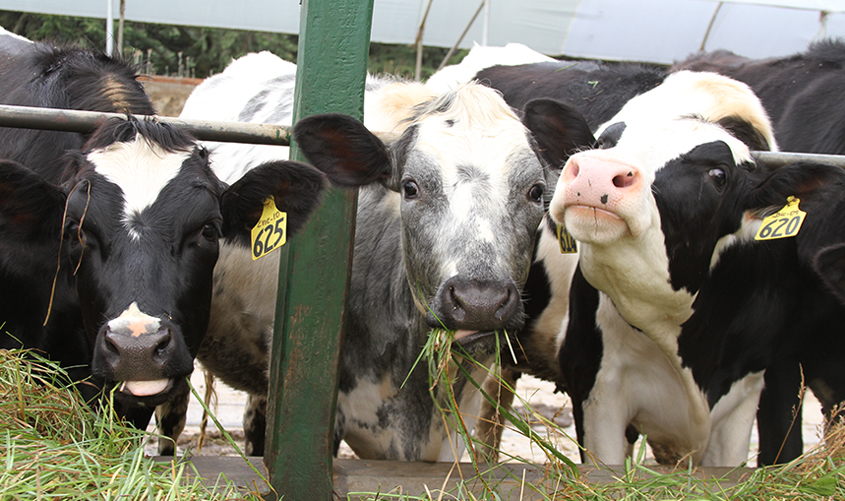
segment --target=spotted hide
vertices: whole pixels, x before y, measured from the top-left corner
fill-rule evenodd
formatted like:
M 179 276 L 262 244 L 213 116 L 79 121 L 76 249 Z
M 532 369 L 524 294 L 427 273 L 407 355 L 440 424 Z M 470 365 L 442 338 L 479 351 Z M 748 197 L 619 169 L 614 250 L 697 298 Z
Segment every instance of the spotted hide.
M 497 336 L 521 327 L 524 310 L 519 296 L 529 268 L 537 228 L 542 216 L 547 173 L 532 148 L 529 132 L 496 92 L 472 83 L 437 97 L 423 86 L 370 78 L 364 105 L 368 129 L 402 134 L 398 140 L 384 143 L 353 119 L 338 114 L 304 118 L 294 129 L 296 140 L 310 161 L 324 171 L 371 169 L 381 174 L 360 191 L 348 317 L 343 352 L 335 432 L 337 446 L 344 439 L 360 457 L 409 460 L 448 460 L 460 454 L 463 447 L 452 425 L 445 426 L 430 393 L 426 363 L 411 371 L 432 328 L 442 326 L 455 330 L 455 341 L 484 365 L 492 364 Z M 256 267 L 239 250 L 225 251 L 215 275 L 212 322 L 199 358 L 211 371 L 233 387 L 250 391 L 251 410 L 261 406 L 267 393 L 268 347 L 272 330 L 274 260 L 270 259 Z M 284 123 L 289 119 L 295 67 L 264 52 L 238 59 L 222 74 L 206 81 L 190 98 L 182 116 Z M 209 145 L 215 156 L 241 159 L 238 171 L 249 170 L 257 159 L 283 155 L 278 149 Z M 466 423 L 471 428 L 480 395 L 460 376 L 454 387 Z M 263 446 L 263 425 L 245 421 L 248 453 L 261 454 Z

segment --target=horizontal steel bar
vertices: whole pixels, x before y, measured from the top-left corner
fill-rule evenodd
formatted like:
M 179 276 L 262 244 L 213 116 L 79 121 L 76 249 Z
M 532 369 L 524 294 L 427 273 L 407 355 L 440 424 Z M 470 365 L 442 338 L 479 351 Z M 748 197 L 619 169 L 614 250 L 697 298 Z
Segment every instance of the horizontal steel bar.
M 188 132 L 198 139 L 208 141 L 231 142 L 288 146 L 290 141 L 290 126 L 226 121 L 212 121 L 155 116 L 157 120 L 171 124 Z M 92 131 L 111 117 L 126 118 L 123 114 L 5 105 L 0 105 L 0 127 L 12 127 L 87 133 Z M 845 156 L 821 154 L 752 151 L 752 155 L 756 160 L 776 166 L 780 166 L 801 161 L 825 163 L 845 168 Z M 375 132 L 384 142 L 390 142 L 398 138 L 398 134 Z M 149 118 L 138 115 L 138 119 Z
M 126 119 L 126 115 L 120 114 L 72 110 L 5 105 L 0 105 L 0 126 L 85 133 L 91 132 L 108 119 L 114 117 Z M 290 139 L 290 126 L 221 121 L 212 121 L 156 116 L 156 120 L 171 124 L 190 133 L 199 140 L 288 146 Z M 140 115 L 135 117 L 141 119 L 148 118 Z
M 845 168 L 845 156 L 839 155 L 802 153 L 779 152 L 761 151 L 752 151 L 751 154 L 756 161 L 761 162 L 777 167 L 796 162 L 806 162 L 825 163 Z

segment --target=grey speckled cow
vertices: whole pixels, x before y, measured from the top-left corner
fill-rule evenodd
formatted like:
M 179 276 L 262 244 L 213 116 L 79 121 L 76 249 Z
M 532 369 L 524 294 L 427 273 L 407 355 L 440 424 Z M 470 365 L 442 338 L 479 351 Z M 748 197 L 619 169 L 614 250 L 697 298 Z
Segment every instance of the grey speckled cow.
M 455 331 L 455 341 L 487 366 L 493 364 L 497 333 L 512 332 L 522 326 L 524 314 L 520 295 L 530 264 L 549 174 L 535 154 L 529 132 L 496 92 L 472 83 L 438 97 L 420 85 L 372 80 L 368 84 L 365 115 L 369 129 L 402 133 L 399 140 L 386 145 L 355 120 L 345 115 L 320 115 L 301 120 L 295 129 L 296 140 L 311 162 L 330 173 L 336 169 L 376 171 L 378 179 L 360 191 L 347 330 L 343 351 L 335 433 L 337 445 L 344 439 L 360 457 L 408 460 L 452 460 L 464 447 L 452 426 L 444 424 L 430 393 L 426 363 L 411 371 L 432 328 L 442 324 Z M 211 327 L 198 357 L 218 378 L 252 395 L 245 423 L 248 453 L 263 454 L 263 406 L 267 391 L 268 349 L 272 327 L 277 261 L 272 256 L 253 262 L 247 252 L 235 247 L 224 247 L 216 271 Z M 182 117 L 288 123 L 295 67 L 266 53 L 245 56 L 198 88 L 189 100 Z M 234 172 L 217 172 L 223 180 L 273 156 L 284 157 L 285 148 L 211 143 L 212 159 L 230 167 L 236 158 L 240 162 Z M 461 377 L 454 385 L 459 406 L 471 429 L 481 396 Z

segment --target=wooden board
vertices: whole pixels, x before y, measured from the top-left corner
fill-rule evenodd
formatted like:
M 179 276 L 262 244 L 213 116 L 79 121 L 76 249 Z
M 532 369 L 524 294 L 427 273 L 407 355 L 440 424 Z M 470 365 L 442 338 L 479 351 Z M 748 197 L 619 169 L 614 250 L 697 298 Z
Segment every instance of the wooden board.
M 404 462 L 346 459 L 334 459 L 334 499 L 364 499 L 374 493 L 387 493 L 417 496 L 430 494 L 436 500 L 442 491 L 468 500 L 467 490 L 480 498 L 492 487 L 504 500 L 517 501 L 543 500 L 556 494 L 564 495 L 563 487 L 543 465 L 503 464 L 481 471 L 480 478 L 471 464 Z M 225 457 L 197 456 L 188 460 L 209 485 L 213 485 L 221 474 L 243 488 L 264 493 L 269 491 L 267 484 L 239 457 Z M 754 471 L 746 468 L 711 468 L 698 468 L 693 475 L 697 478 L 719 480 L 721 486 L 726 488 L 736 484 L 742 476 Z M 621 467 L 602 468 L 579 465 L 582 482 L 594 484 L 614 483 L 625 470 Z M 266 478 L 267 472 L 260 457 L 254 457 L 249 460 Z M 661 473 L 670 473 L 672 469 L 650 465 L 651 470 Z M 168 461 L 171 459 L 159 457 L 155 460 Z M 455 499 L 445 494 L 442 499 Z

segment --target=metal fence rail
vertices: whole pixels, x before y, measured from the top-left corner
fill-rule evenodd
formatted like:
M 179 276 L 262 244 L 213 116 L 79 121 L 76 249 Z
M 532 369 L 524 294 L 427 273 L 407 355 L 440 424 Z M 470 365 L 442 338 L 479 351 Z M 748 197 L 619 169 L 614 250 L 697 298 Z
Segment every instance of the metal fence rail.
M 289 146 L 291 137 L 291 127 L 287 125 L 189 119 L 160 116 L 133 115 L 137 120 L 152 119 L 172 125 L 188 132 L 199 140 L 285 146 Z M 0 127 L 8 127 L 86 133 L 92 132 L 110 118 L 128 118 L 125 114 L 7 105 L 0 105 Z M 383 141 L 388 142 L 398 139 L 398 134 L 377 132 L 375 134 Z
M 136 119 L 155 119 L 187 131 L 199 140 L 210 141 L 289 146 L 291 135 L 291 127 L 284 125 L 221 121 L 212 121 L 159 116 L 147 116 L 135 115 Z M 8 105 L 0 105 L 0 127 L 10 127 L 87 133 L 91 132 L 110 118 L 127 118 L 122 114 Z M 845 156 L 839 155 L 758 151 L 752 151 L 752 156 L 755 160 L 778 166 L 799 162 L 815 162 L 829 164 L 845 168 Z M 385 142 L 397 139 L 398 135 L 391 133 L 373 132 Z

